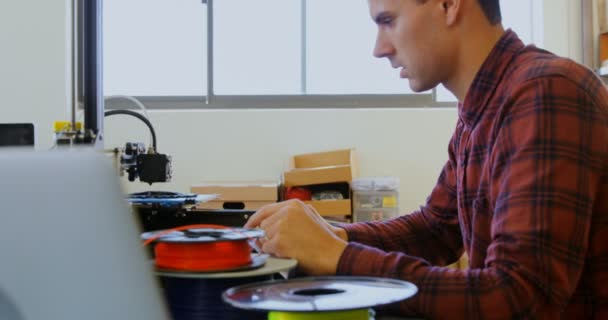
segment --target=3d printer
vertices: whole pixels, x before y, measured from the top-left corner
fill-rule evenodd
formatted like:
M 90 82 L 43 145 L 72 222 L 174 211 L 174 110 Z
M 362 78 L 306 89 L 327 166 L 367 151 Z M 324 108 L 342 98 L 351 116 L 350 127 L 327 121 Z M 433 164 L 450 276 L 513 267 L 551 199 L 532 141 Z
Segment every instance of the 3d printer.
M 143 143 L 127 142 L 124 148 L 114 148 L 110 152 L 114 154 L 120 174 L 126 174 L 129 181 L 138 180 L 149 184 L 170 181 L 172 174 L 171 157 L 158 152 L 154 128 L 148 119 L 139 113 L 131 110 L 105 110 L 105 101 L 102 88 L 103 81 L 102 72 L 103 61 L 102 56 L 102 0 L 72 0 L 73 19 L 72 24 L 72 70 L 72 120 L 68 130 L 57 140 L 57 144 L 89 144 L 103 151 L 103 121 L 105 117 L 121 114 L 136 117 L 147 125 L 152 136 L 152 145 L 147 148 Z M 181 225 L 197 223 L 209 223 L 236 226 L 242 226 L 253 212 L 242 210 L 209 210 L 205 211 L 191 210 L 194 203 L 201 200 L 198 195 L 159 191 L 129 194 L 128 199 L 137 210 L 144 231 L 170 228 Z M 78 130 L 76 123 L 76 113 L 81 104 L 84 111 L 84 129 Z

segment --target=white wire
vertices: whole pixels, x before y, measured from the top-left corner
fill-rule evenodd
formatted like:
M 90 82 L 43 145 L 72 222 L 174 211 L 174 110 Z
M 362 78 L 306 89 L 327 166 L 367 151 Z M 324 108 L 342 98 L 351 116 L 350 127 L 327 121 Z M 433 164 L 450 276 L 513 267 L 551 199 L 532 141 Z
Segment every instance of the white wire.
M 143 112 L 146 118 L 149 119 L 149 117 L 145 105 L 136 98 L 132 96 L 126 95 L 114 95 L 110 96 L 106 96 L 104 99 L 105 102 L 115 99 L 122 99 L 130 101 L 137 105 Z

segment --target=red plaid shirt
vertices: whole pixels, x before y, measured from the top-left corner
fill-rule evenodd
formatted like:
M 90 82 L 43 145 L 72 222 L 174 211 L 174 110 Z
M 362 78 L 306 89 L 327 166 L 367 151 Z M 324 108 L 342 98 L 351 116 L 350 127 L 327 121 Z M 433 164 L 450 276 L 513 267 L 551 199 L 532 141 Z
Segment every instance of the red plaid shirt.
M 496 45 L 476 76 L 464 102 L 458 107 L 459 119 L 449 146 L 449 157 L 426 204 L 414 213 L 385 222 L 361 223 L 345 226 L 350 242 L 340 258 L 337 274 L 375 276 L 403 279 L 417 285 L 420 291 L 415 297 L 396 306 L 399 314 L 413 314 L 442 319 L 608 319 L 608 92 L 602 82 L 589 70 L 571 61 L 531 46 L 525 46 L 512 31 L 507 31 Z M 471 262 L 468 271 L 440 267 L 456 261 L 465 250 Z

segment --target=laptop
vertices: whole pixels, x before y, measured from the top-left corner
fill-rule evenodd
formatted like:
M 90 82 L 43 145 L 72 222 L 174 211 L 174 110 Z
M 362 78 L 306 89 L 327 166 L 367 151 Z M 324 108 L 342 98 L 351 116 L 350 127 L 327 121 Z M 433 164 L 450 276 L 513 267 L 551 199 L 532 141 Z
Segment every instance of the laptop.
M 125 200 L 117 177 L 108 159 L 92 150 L 82 150 L 38 152 L 31 150 L 0 149 L 0 253 L 0 320 L 36 320 L 59 319 L 64 320 L 151 319 L 170 319 L 158 284 L 139 239 L 140 230 Z

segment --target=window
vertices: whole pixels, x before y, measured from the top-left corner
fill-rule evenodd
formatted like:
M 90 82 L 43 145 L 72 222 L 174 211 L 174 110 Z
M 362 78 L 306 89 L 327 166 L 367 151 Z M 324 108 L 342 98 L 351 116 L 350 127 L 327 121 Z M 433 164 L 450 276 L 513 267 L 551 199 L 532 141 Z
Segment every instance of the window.
M 186 107 L 218 107 L 363 106 L 430 106 L 455 101 L 450 93 L 441 88 L 419 94 L 411 92 L 407 83 L 398 77 L 398 71 L 389 67 L 386 60 L 373 58 L 372 54 L 376 29 L 368 14 L 367 0 L 215 0 L 173 0 L 104 0 L 104 90 L 107 95 L 133 95 L 166 108 L 168 104 Z M 526 42 L 532 42 L 534 14 L 532 9 L 534 0 L 502 0 L 504 26 L 513 28 Z M 206 54 L 211 42 L 212 55 Z
M 104 3 L 104 91 L 106 95 L 125 94 L 135 96 L 204 96 L 206 66 L 205 61 L 205 7 L 197 0 L 107 0 Z
M 307 0 L 306 12 L 307 21 L 306 25 L 307 92 L 314 94 L 394 94 L 413 93 L 405 81 L 399 78 L 399 71 L 390 67 L 386 59 L 373 58 L 372 53 L 377 30 L 369 15 L 367 1 L 355 0 Z
M 300 62 L 301 58 L 300 23 L 300 1 L 288 0 L 258 0 L 254 1 L 240 0 L 221 0 L 213 2 L 214 16 L 214 93 L 220 95 L 263 95 L 282 94 L 287 95 L 300 93 Z

